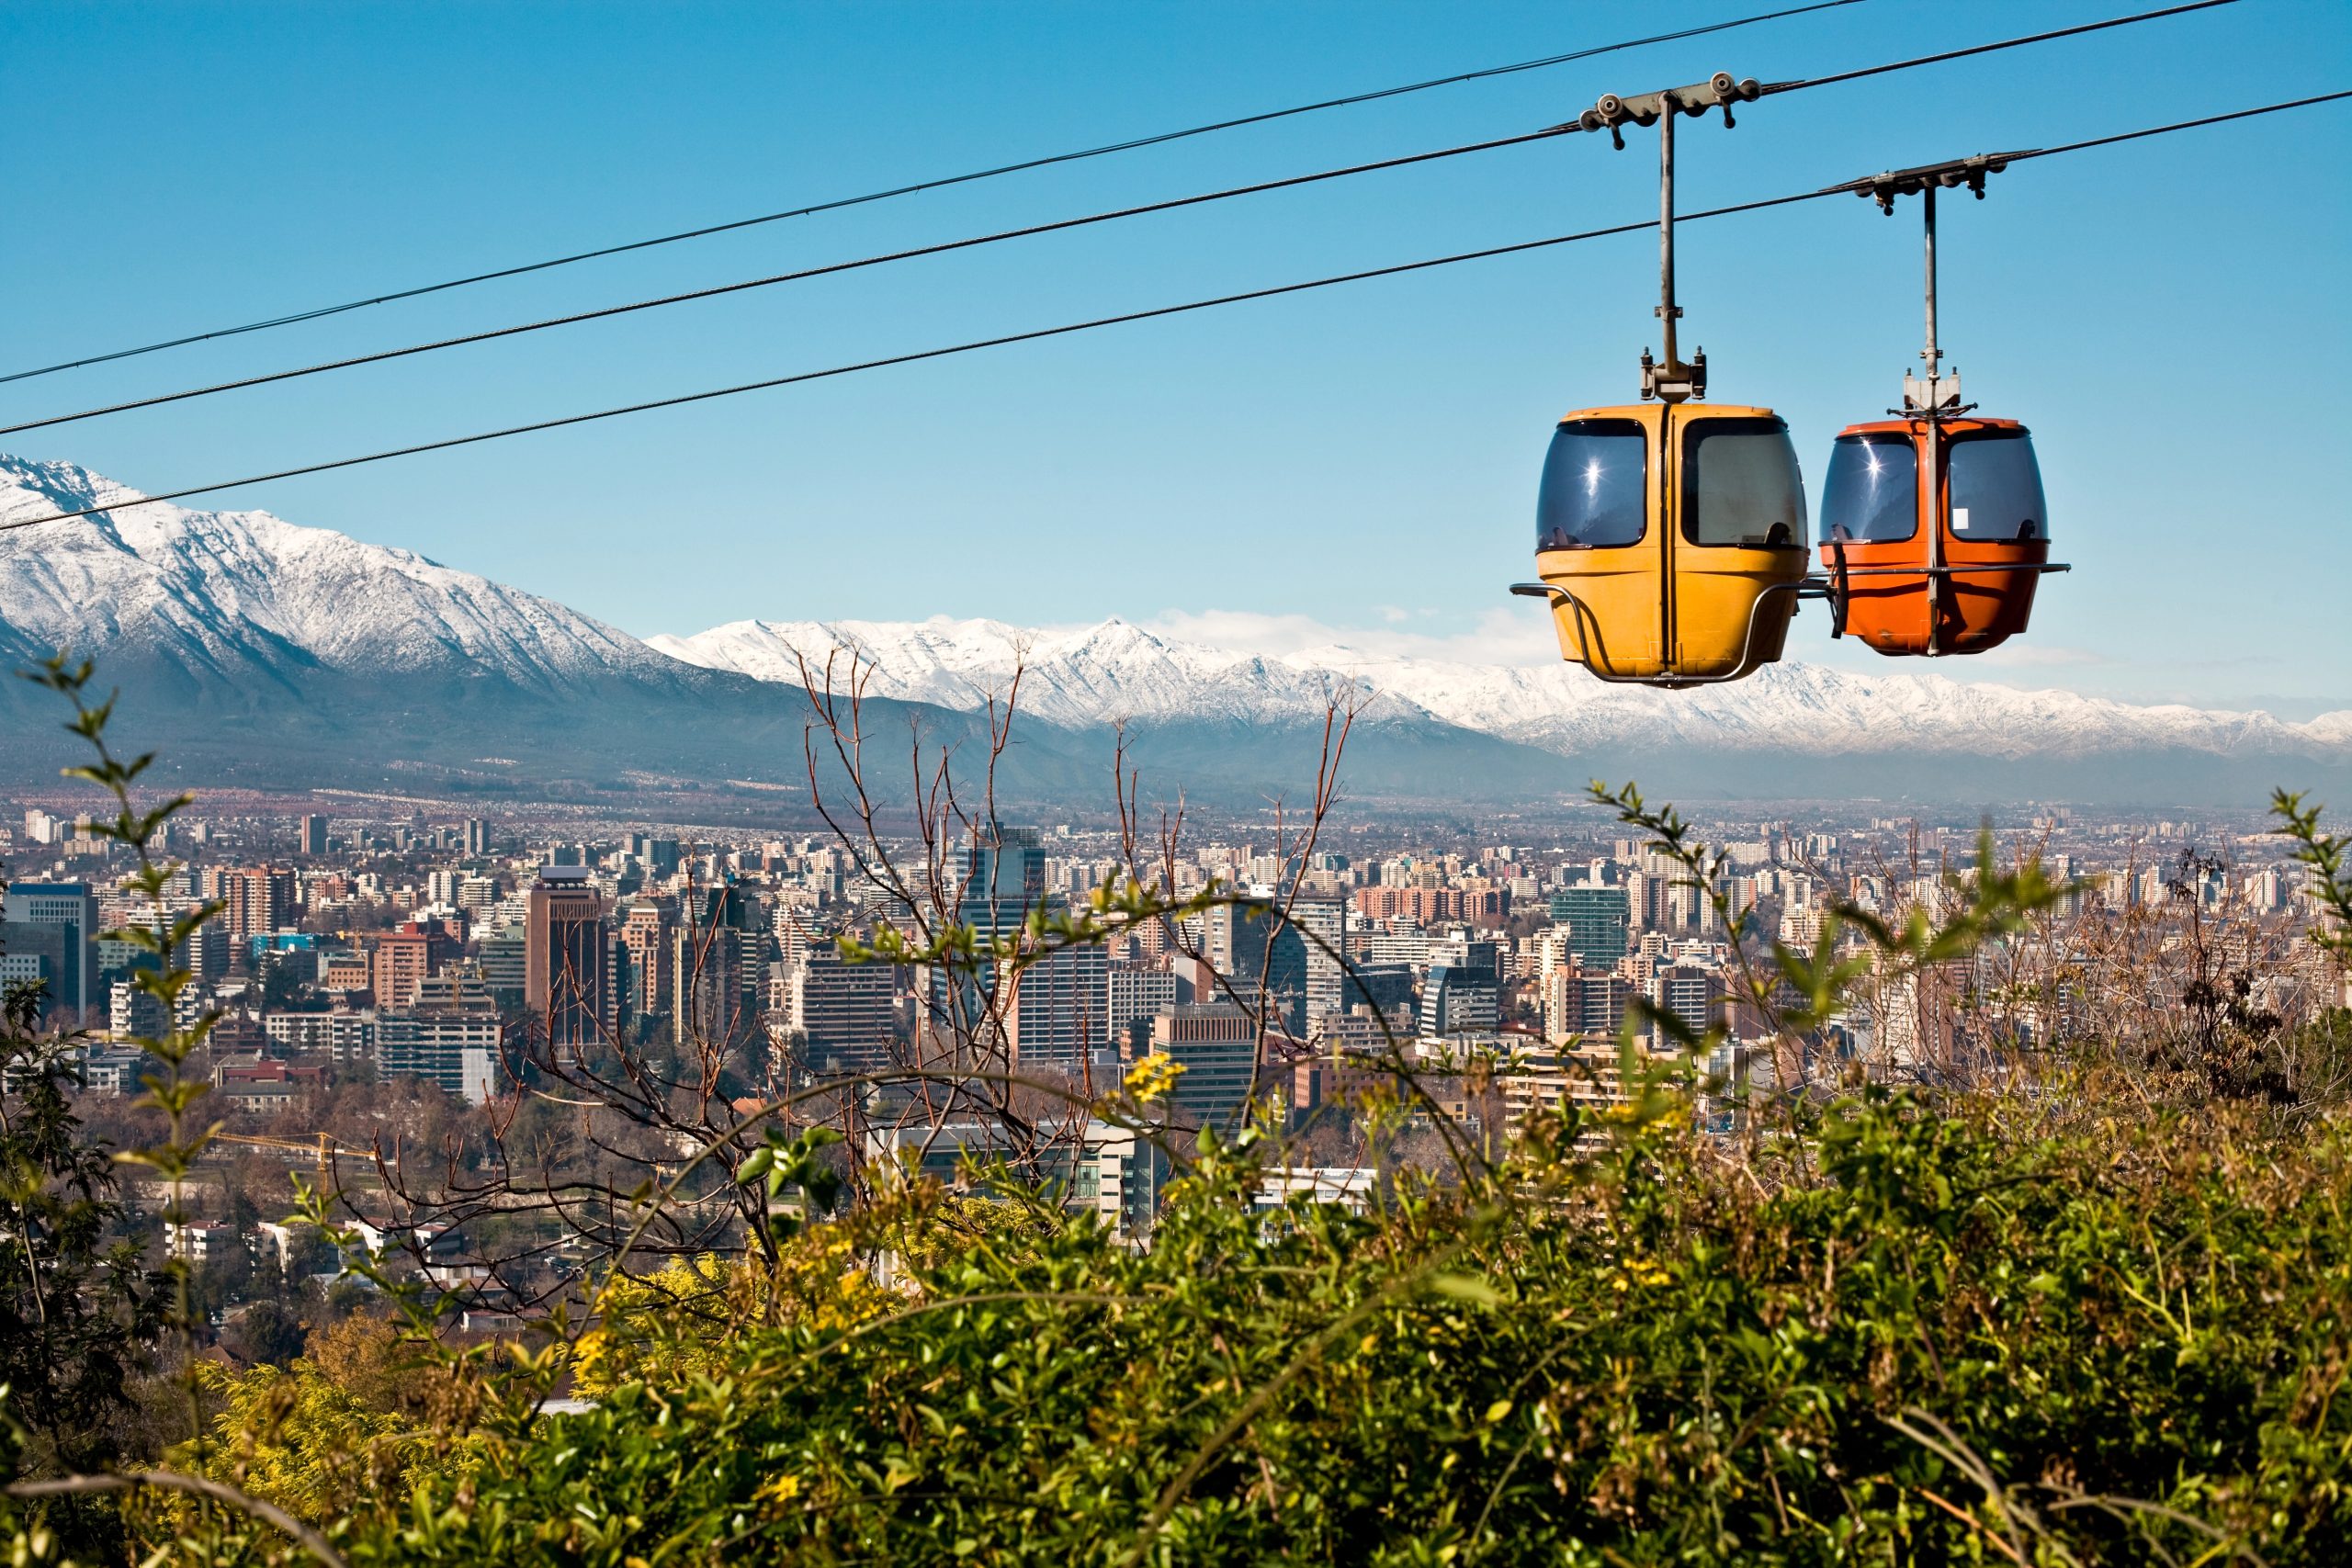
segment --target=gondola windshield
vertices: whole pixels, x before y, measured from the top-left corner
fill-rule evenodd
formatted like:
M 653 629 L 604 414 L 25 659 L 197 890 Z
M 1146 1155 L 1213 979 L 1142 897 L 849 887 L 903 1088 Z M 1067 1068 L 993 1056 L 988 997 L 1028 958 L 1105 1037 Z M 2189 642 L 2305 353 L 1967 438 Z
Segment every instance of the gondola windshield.
M 1685 438 L 1682 524 L 1684 538 L 1702 546 L 1804 548 L 1807 522 L 1806 502 L 1797 458 L 1784 423 L 1776 418 L 1708 420 L 1691 424 Z
M 2037 463 L 2030 436 L 2021 429 L 1969 433 L 1954 436 L 1950 449 L 1951 526 L 1954 538 L 1996 541 L 2022 541 L 2047 537 L 2046 508 Z
M 1623 547 L 1640 542 L 1645 531 L 1645 437 L 1639 423 L 1634 420 L 1602 419 L 1563 422 L 1556 429 L 1544 469 L 1538 502 L 1537 546 L 1538 550 Z
M 1913 537 L 1917 530 L 1917 456 L 1908 431 L 1840 437 L 1835 444 L 1824 491 L 1821 541 L 1863 543 L 1903 541 Z

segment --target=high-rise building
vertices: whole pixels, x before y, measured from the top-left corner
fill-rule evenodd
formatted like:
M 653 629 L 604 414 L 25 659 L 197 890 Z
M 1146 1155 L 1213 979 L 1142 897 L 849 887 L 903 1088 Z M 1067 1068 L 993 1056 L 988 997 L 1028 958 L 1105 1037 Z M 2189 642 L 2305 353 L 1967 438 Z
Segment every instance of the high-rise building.
M 1254 1089 L 1258 1032 L 1248 1010 L 1227 1003 L 1182 1005 L 1160 1014 L 1153 1021 L 1153 1052 L 1165 1055 L 1185 1070 L 1176 1078 L 1170 1098 L 1181 1116 L 1230 1134 L 1245 1116 Z
M 665 908 L 649 899 L 637 899 L 625 905 L 619 929 L 619 942 L 624 963 L 627 1007 L 639 1029 L 650 1029 L 655 1021 L 666 1020 L 671 1010 L 673 979 L 672 926 Z
M 612 1025 L 614 987 L 603 899 L 584 867 L 543 866 L 528 894 L 526 925 L 525 1003 L 543 1019 L 548 1042 L 554 1046 L 582 1045 L 601 1040 Z
M 161 999 L 138 987 L 129 978 L 115 981 L 110 989 L 108 1024 L 109 1033 L 117 1040 L 138 1038 L 157 1039 L 170 1029 L 170 1013 Z
M 457 942 L 436 924 L 427 927 L 413 922 L 378 938 L 371 962 L 371 982 L 379 1009 L 399 1009 L 410 1005 L 423 981 L 457 953 Z
M 1174 1008 L 1178 1002 L 1178 982 L 1175 974 L 1160 968 L 1112 967 L 1106 975 L 1105 1042 L 1120 1049 L 1123 1055 L 1132 1055 L 1148 1048 L 1150 1021 L 1156 1014 Z
M 1411 965 L 1403 964 L 1357 964 L 1350 966 L 1342 993 L 1342 1014 L 1368 1008 L 1391 1034 L 1403 1037 L 1417 1032 L 1417 1002 L 1415 975 Z
M 19 882 L 9 886 L 0 904 L 0 917 L 7 925 L 49 928 L 57 931 L 56 974 L 38 976 L 49 982 L 49 1009 L 69 1010 L 76 1015 L 101 1001 L 96 987 L 96 939 L 99 927 L 97 900 L 88 883 Z
M 1627 934 L 1632 922 L 1629 890 L 1624 887 L 1589 884 L 1555 889 L 1549 897 L 1550 919 L 1569 928 L 1568 950 L 1589 968 L 1610 969 L 1627 953 Z
M 1441 961 L 1431 966 L 1421 1001 L 1419 1023 L 1421 1038 L 1436 1039 L 1492 1032 L 1498 1020 L 1498 977 L 1491 964 L 1478 964 Z
M 803 1038 L 798 1050 L 803 1062 L 818 1072 L 867 1073 L 887 1066 L 896 1031 L 896 976 L 893 965 L 884 963 L 845 964 L 831 941 L 809 942 L 800 962 L 788 971 L 787 1028 Z
M 527 941 L 526 930 L 521 925 L 494 930 L 481 939 L 478 950 L 478 961 L 495 1006 L 512 1010 L 525 1007 L 527 994 Z
M 267 935 L 293 923 L 297 908 L 296 876 L 290 867 L 231 867 L 220 872 L 218 896 L 224 906 L 221 919 L 233 946 L 243 948 L 254 935 Z
M 1694 1033 L 1703 1032 L 1714 1021 L 1725 991 L 1722 974 L 1717 969 L 1688 964 L 1661 965 L 1653 978 L 1650 999 L 1660 1010 L 1673 1014 Z
M 310 856 L 324 856 L 328 852 L 328 818 L 322 815 L 306 815 L 300 820 L 300 848 L 303 854 Z
M 959 919 L 985 935 L 1011 934 L 1046 900 L 1045 853 L 1039 829 L 997 825 L 966 851 Z
M 1105 1037 L 1108 959 L 1099 944 L 1068 947 L 1016 970 L 1010 963 L 1001 965 L 997 983 L 1003 998 L 1003 1020 L 1011 1058 L 1017 1069 L 1045 1068 L 1076 1076 L 1086 1066 Z
M 1309 982 L 1309 946 L 1299 920 L 1285 920 L 1270 897 L 1215 906 L 1208 911 L 1209 960 L 1227 983 L 1222 989 L 1241 1005 L 1255 1008 L 1263 994 L 1269 1026 L 1304 1040 L 1306 1032 Z M 1335 998 L 1340 986 L 1336 969 L 1329 977 Z
M 468 1001 L 455 1006 L 425 1006 L 379 1014 L 376 1024 L 377 1064 L 380 1080 L 413 1076 L 436 1084 L 447 1093 L 479 1105 L 495 1094 L 503 1077 L 503 1027 L 494 1010 Z
M 1544 981 L 1544 1015 L 1546 1038 L 1556 1041 L 1579 1037 L 1594 1039 L 1612 1039 L 1622 1028 L 1634 990 L 1630 983 L 1612 973 L 1594 973 L 1567 966 L 1548 971 Z
M 1345 958 L 1350 907 L 1343 899 L 1303 897 L 1295 900 L 1289 913 L 1299 929 L 1302 1004 L 1292 1032 L 1302 1039 L 1318 1018 L 1346 1010 Z
M 758 1032 L 758 1011 L 755 1001 L 757 935 L 726 923 L 690 928 L 678 926 L 671 931 L 671 1030 L 673 1042 L 728 1046 L 744 1043 Z
M 476 818 L 464 820 L 461 831 L 461 849 L 463 853 L 471 856 L 487 855 L 490 852 L 490 826 L 487 819 Z
M 1033 912 L 1047 905 L 1042 834 L 1037 829 L 996 824 L 963 851 L 956 919 L 984 940 L 1015 937 Z M 943 964 L 928 966 L 922 996 L 932 1029 L 944 1037 L 972 1034 L 988 1011 L 989 996 L 1002 966 L 982 964 L 976 967 Z M 1093 1002 L 1098 1029 L 1102 998 L 1098 994 Z

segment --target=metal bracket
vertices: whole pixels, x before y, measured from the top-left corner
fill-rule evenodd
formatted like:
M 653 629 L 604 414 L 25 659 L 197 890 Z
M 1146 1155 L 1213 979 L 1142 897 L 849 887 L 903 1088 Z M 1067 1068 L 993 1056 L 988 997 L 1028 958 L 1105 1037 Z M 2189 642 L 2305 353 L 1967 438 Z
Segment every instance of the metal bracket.
M 1640 361 L 1640 397 L 1645 400 L 1657 399 L 1671 403 L 1692 399 L 1704 400 L 1707 389 L 1707 366 L 1703 348 L 1699 349 L 1687 364 L 1670 359 L 1666 366 L 1658 366 L 1645 347 Z
M 1643 676 L 1620 674 L 1601 667 L 1610 661 L 1598 636 L 1598 616 L 1569 591 L 1549 582 L 1521 582 L 1509 585 L 1511 595 L 1561 600 L 1575 607 L 1579 618 L 1579 635 L 1588 649 L 1599 649 L 1600 663 L 1578 660 L 1595 678 L 1609 683 L 1634 684 L 1673 690 L 1735 682 L 1753 672 L 1754 645 L 1763 606 L 1774 594 L 1787 591 L 1801 600 L 1819 596 L 1815 579 L 1767 585 L 1753 604 L 1739 660 L 1731 673 L 1711 676 Z
M 1696 117 L 1719 107 L 1723 111 L 1726 129 L 1735 126 L 1731 107 L 1736 102 L 1756 100 L 1762 95 L 1762 85 L 1753 78 L 1740 79 L 1720 71 L 1705 82 L 1634 96 L 1605 94 L 1578 118 L 1577 125 L 1587 132 L 1608 129 L 1617 150 L 1626 147 L 1620 130 L 1627 122 L 1648 128 L 1669 110 Z
M 1915 576 L 1939 581 L 1982 574 L 2025 572 L 2051 574 L 2071 572 L 2071 563 L 2030 562 L 1985 563 L 1959 566 L 1850 566 L 1847 561 L 1841 541 L 1829 541 L 1824 550 L 1830 555 L 1830 570 L 1826 575 L 1809 576 L 1801 582 L 1801 597 L 1821 597 L 1829 603 L 1832 639 L 1845 637 L 1853 577 Z
M 1888 411 L 1892 415 L 1929 421 L 1931 432 L 1936 422 L 1966 412 L 1957 370 L 1947 376 L 1940 372 L 1941 349 L 1938 338 L 1937 263 L 1937 191 L 1965 187 L 1979 200 L 1984 198 L 1986 180 L 2029 152 L 1992 152 L 1883 173 L 1825 188 L 1823 194 L 1844 190 L 1876 201 L 1884 214 L 1892 215 L 1897 197 L 1917 194 L 1924 197 L 1925 344 L 1920 355 L 1928 371 L 1924 378 L 1905 373 L 1902 408 Z
M 1954 419 L 1974 410 L 1977 405 L 1962 401 L 1960 373 L 1955 369 L 1923 378 L 1906 372 L 1904 380 L 1904 406 L 1885 411 L 1892 417 L 1935 420 Z
M 1980 201 L 1984 197 L 1986 178 L 2006 169 L 2020 152 L 1983 153 L 1967 158 L 1880 174 L 1826 188 L 1829 191 L 1847 191 L 1877 201 L 1884 214 L 1891 215 L 1898 197 L 1921 194 L 1930 188 L 1958 188 L 1965 186 Z

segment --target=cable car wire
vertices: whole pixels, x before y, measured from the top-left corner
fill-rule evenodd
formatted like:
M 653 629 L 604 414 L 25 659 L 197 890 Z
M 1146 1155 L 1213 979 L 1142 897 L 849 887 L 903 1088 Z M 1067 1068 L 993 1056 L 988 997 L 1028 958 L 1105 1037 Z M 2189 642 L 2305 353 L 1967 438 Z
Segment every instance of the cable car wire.
M 2140 14 L 2073 26 L 2032 35 L 1944 51 L 1934 54 L 1806 79 L 1765 85 L 1762 90 L 1763 96 L 1858 80 L 1890 73 L 2100 31 L 2119 27 L 2213 8 L 2237 0 L 2192 0 L 2188 3 Z
M 135 507 L 345 468 L 788 386 L 1261 299 L 1265 299 L 1657 228 L 1657 220 L 1649 220 L 1521 242 L 1041 328 L 469 434 L 142 496 L 135 500 L 0 523 L 0 532 L 80 519 Z M 2352 88 L 2052 147 L 2002 154 L 2011 161 L 2051 156 L 2352 98 Z M 1678 223 L 1743 214 L 1852 193 L 1851 183 L 1679 214 Z
M 596 321 L 986 245 L 1524 144 L 1595 129 L 1577 120 L 1543 130 L 1097 212 L 717 285 L 278 370 L 1 425 L 3 436 Z M 1777 84 L 1764 88 L 1766 94 L 1794 91 L 2109 28 L 2236 3 L 2233 0 L 2194 0 L 2188 4 L 1819 78 Z
M 1809 4 L 1691 28 L 1290 107 L 903 185 L 873 192 L 605 246 L 209 331 L 0 376 L 3 384 L 227 337 L 256 333 L 480 284 L 781 221 L 862 206 L 1042 168 L 1106 156 L 1227 130 L 1459 85 L 1539 70 L 1650 45 L 1681 40 L 1858 4 L 1865 0 L 1815 0 Z
M 698 288 L 220 382 L 1 426 L 0 436 L 467 345 L 909 260 L 1224 200 L 1533 142 L 1580 131 L 1581 126 L 1569 124 L 1433 151 L 1419 152 L 1053 220 Z

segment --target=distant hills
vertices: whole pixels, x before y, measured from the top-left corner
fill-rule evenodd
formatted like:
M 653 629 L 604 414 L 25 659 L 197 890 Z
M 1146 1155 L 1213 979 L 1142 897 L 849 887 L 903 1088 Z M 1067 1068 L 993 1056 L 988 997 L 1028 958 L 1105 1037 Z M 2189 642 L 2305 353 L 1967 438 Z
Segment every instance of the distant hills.
M 767 784 L 766 801 L 806 790 L 802 737 L 809 711 L 794 655 L 854 648 L 873 666 L 867 731 L 886 736 L 892 784 L 905 780 L 903 722 L 967 748 L 983 743 L 981 707 L 1024 657 L 1020 739 L 1003 774 L 1007 790 L 1076 809 L 1108 803 L 1112 736 L 1123 719 L 1148 792 L 1239 804 L 1309 784 L 1327 693 L 1348 693 L 1363 704 L 1344 772 L 1355 798 L 1426 805 L 1541 803 L 1572 794 L 1596 773 L 1687 796 L 1877 798 L 1974 805 L 2041 798 L 2156 805 L 2262 802 L 2272 784 L 2335 785 L 2352 779 L 2352 711 L 2294 725 L 2264 714 L 2128 705 L 2057 691 L 2022 691 L 1899 671 L 1866 675 L 1783 664 L 1735 685 L 1680 694 L 1601 685 L 1566 665 L 1526 668 L 1383 659 L 1336 647 L 1277 658 L 1188 644 L 1121 621 L 1035 632 L 989 622 L 744 622 L 645 642 L 555 603 L 419 557 L 253 512 L 203 512 L 148 502 L 96 520 L 0 534 L 0 658 L 20 667 L 62 646 L 93 658 L 124 692 L 123 739 L 164 751 L 181 781 L 262 788 L 345 787 L 495 800 L 608 800 L 685 785 Z M 76 466 L 0 457 L 0 520 L 138 499 L 136 492 Z M 51 779 L 67 750 L 46 694 L 9 682 L 0 778 Z

